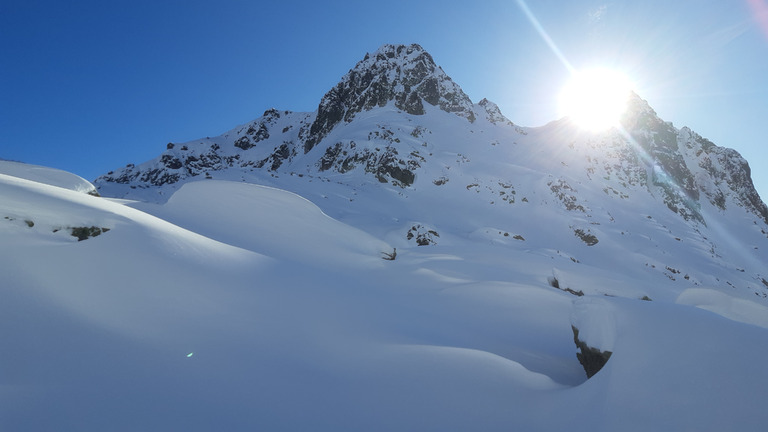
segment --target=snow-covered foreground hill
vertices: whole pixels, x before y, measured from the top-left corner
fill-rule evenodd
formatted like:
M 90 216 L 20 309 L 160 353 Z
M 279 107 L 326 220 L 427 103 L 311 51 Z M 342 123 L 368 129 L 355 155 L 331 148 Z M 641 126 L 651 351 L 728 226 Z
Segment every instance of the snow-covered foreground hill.
M 93 184 L 82 178 L 74 174 L 60 170 L 0 159 L 0 173 L 55 186 L 91 194 L 96 195 L 96 189 Z
M 111 200 L 31 180 L 17 171 L 0 177 L 0 429 L 81 431 L 390 430 L 763 430 L 768 422 L 764 402 L 768 396 L 768 310 L 757 296 L 753 302 L 742 290 L 727 291 L 715 285 L 681 283 L 652 270 L 642 275 L 637 269 L 647 258 L 644 243 L 601 242 L 600 248 L 587 246 L 572 234 L 564 238 L 562 250 L 548 249 L 552 239 L 515 239 L 516 231 L 504 233 L 492 226 L 467 232 L 438 215 L 440 242 L 421 248 L 401 235 L 413 222 L 393 219 L 392 215 L 411 211 L 374 211 L 393 190 L 374 187 L 348 207 L 329 205 L 335 219 L 299 195 L 279 189 L 238 182 L 207 180 L 183 184 L 164 204 Z M 580 340 L 596 349 L 614 353 L 602 369 L 588 381 L 577 359 L 572 326 L 578 327 Z M 349 200 L 347 187 L 327 182 L 327 200 Z M 475 202 L 456 194 L 455 209 Z M 658 235 L 662 247 L 680 242 Z M 434 205 L 425 193 L 417 206 Z M 537 215 L 558 222 L 557 215 L 548 212 Z M 396 248 L 396 260 L 381 259 Z M 711 266 L 691 258 L 689 265 Z

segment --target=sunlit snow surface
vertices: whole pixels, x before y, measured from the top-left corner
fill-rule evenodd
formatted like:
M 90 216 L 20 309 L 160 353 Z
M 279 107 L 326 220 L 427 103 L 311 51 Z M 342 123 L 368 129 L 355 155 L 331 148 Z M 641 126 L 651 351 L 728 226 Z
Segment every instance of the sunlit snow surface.
M 437 246 L 415 247 L 403 241 L 401 229 L 411 223 L 382 207 L 379 223 L 364 220 L 354 211 L 386 202 L 390 190 L 376 189 L 333 218 L 299 195 L 279 189 L 227 181 L 204 181 L 185 184 L 164 204 L 113 201 L 12 175 L 0 175 L 0 430 L 119 431 L 334 430 L 764 430 L 768 417 L 764 406 L 768 391 L 768 338 L 763 305 L 714 288 L 681 289 L 675 284 L 595 265 L 599 262 L 643 261 L 642 249 L 629 256 L 620 244 L 598 249 L 572 243 L 569 250 L 582 253 L 577 265 L 564 250 L 547 250 L 548 240 L 515 241 L 496 233 L 503 221 L 480 221 L 471 232 L 445 229 Z M 571 324 L 579 324 L 585 341 L 614 353 L 604 369 L 587 381 L 576 355 Z M 111 230 L 79 243 L 65 228 L 97 225 Z M 550 286 L 551 277 L 588 295 L 579 298 Z M 385 261 L 380 255 L 397 247 L 397 260 Z M 328 193 L 346 194 L 349 189 L 328 187 Z M 447 228 L 450 217 L 435 216 Z M 654 301 L 638 300 L 647 293 Z
M 96 192 L 96 188 L 88 181 L 74 174 L 64 171 L 51 168 L 4 160 L 0 159 L 0 173 L 17 177 L 59 187 L 86 193 L 92 193 Z

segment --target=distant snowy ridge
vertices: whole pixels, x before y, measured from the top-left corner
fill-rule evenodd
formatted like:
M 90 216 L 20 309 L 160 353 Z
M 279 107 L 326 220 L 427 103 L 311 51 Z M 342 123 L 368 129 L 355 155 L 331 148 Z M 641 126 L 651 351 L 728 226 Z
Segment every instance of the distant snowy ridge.
M 0 159 L 0 173 L 55 186 L 90 194 L 97 194 L 95 186 L 86 180 L 74 174 L 64 171 L 52 168 L 28 164 Z

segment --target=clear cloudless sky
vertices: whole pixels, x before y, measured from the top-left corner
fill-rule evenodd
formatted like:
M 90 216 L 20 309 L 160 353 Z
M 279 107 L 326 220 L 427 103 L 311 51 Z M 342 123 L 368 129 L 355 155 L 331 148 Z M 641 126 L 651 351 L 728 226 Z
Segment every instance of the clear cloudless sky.
M 161 154 L 167 142 L 181 142 L 221 133 L 256 118 L 269 108 L 314 112 L 321 97 L 365 54 L 386 43 L 420 43 L 475 102 L 485 97 L 497 103 L 508 118 L 522 126 L 538 126 L 559 118 L 557 97 L 570 74 L 515 0 L 473 1 L 418 0 L 364 1 L 130 0 L 3 0 L 0 4 L 0 157 L 64 169 L 89 179 L 129 163 L 139 163 Z M 750 163 L 754 182 L 764 199 L 768 192 L 768 0 L 527 0 L 526 4 L 563 57 L 576 68 L 600 66 L 620 69 L 636 83 L 636 91 L 666 120 L 678 127 L 687 126 L 717 144 L 738 150 Z

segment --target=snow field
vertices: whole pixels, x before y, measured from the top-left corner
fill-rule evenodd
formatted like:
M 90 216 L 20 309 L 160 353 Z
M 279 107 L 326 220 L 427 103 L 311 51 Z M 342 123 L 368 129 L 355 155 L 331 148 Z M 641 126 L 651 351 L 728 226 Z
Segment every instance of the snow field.
M 760 430 L 768 421 L 762 402 L 768 393 L 768 376 L 762 364 L 768 353 L 768 335 L 764 328 L 730 320 L 702 308 L 761 324 L 761 305 L 719 292 L 688 290 L 661 296 L 670 286 L 649 287 L 635 275 L 612 272 L 588 262 L 601 256 L 574 238 L 572 251 L 546 249 L 544 239 L 505 244 L 442 227 L 440 245 L 423 248 L 383 239 L 386 233 L 409 223 L 381 215 L 390 224 L 384 227 L 356 218 L 354 204 L 335 220 L 298 194 L 236 182 L 208 181 L 186 184 L 164 204 L 118 203 L 5 175 L 0 177 L 0 214 L 39 220 L 33 228 L 0 219 L 0 288 L 4 297 L 0 305 L 0 427 L 10 430 L 584 430 Z M 571 323 L 579 324 L 584 338 L 614 353 L 604 369 L 588 381 L 576 359 Z M 112 230 L 79 243 L 48 228 L 94 223 Z M 579 298 L 549 285 L 549 276 L 588 295 Z M 435 226 L 451 228 L 449 214 L 435 218 Z M 379 258 L 393 247 L 399 247 L 396 261 Z M 650 302 L 637 299 L 640 293 L 661 297 Z M 503 219 L 479 227 L 505 226 Z M 576 253 L 586 264 L 570 260 Z

